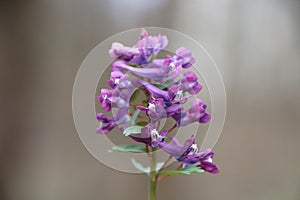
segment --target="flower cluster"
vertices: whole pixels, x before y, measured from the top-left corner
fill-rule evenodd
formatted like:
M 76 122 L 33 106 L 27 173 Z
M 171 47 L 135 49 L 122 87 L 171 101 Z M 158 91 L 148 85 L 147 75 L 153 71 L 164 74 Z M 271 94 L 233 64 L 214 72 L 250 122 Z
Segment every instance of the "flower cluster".
M 202 85 L 200 84 L 196 75 L 193 71 L 186 71 L 194 64 L 195 60 L 191 51 L 183 47 L 177 49 L 174 55 L 167 55 L 163 58 L 158 58 L 158 53 L 168 45 L 168 39 L 165 35 L 150 36 L 146 30 L 142 29 L 137 43 L 132 47 L 128 47 L 116 42 L 112 44 L 111 48 L 109 52 L 110 57 L 116 59 L 112 64 L 112 70 L 110 78 L 107 82 L 110 89 L 101 89 L 101 93 L 97 99 L 105 111 L 110 111 L 114 108 L 113 116 L 108 116 L 102 113 L 97 114 L 97 120 L 101 123 L 96 132 L 106 134 L 117 126 L 123 131 L 134 126 L 138 131 L 127 134 L 136 142 L 143 143 L 152 148 L 160 148 L 173 157 L 185 167 L 198 163 L 197 167 L 210 173 L 218 173 L 218 169 L 212 161 L 214 153 L 209 149 L 202 151 L 198 150 L 194 136 L 186 140 L 182 147 L 177 140 L 167 135 L 175 128 L 188 125 L 195 122 L 202 123 L 206 123 L 210 121 L 211 117 L 206 111 L 206 105 L 201 99 L 197 98 L 191 101 L 188 109 L 184 109 L 183 104 L 187 103 L 191 97 L 195 97 L 202 89 Z M 175 125 L 172 129 L 159 131 L 159 125 L 160 121 L 166 118 L 170 118 L 175 121 Z M 137 90 L 144 93 L 144 101 L 140 103 L 135 104 L 131 101 Z M 133 123 L 138 117 L 145 119 L 142 123 Z

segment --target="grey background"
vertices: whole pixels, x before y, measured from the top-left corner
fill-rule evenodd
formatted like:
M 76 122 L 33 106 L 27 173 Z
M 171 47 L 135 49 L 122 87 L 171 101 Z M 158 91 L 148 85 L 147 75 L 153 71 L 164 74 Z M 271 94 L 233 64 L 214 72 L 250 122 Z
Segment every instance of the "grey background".
M 0 1 L 0 89 L 1 93 L 0 176 L 0 200 L 12 200 L 109 199 L 146 199 L 147 181 L 146 176 L 120 173 L 104 166 L 90 156 L 79 140 L 73 122 L 71 108 L 71 98 L 73 82 L 78 68 L 85 57 L 92 48 L 111 35 L 131 28 L 147 26 L 158 26 L 178 30 L 191 36 L 204 45 L 219 66 L 224 79 L 228 99 L 227 116 L 223 133 L 214 150 L 216 154 L 215 160 L 221 170 L 220 175 L 175 176 L 161 182 L 158 187 L 158 199 L 252 200 L 281 199 L 300 200 L 300 173 L 299 169 L 300 131 L 300 96 L 299 91 L 300 77 L 299 14 L 300 2 L 295 0 L 280 1 L 263 0 L 246 1 L 228 0 L 213 1 L 123 0 L 102 1 L 90 0 L 83 1 L 75 0 L 28 0 L 26 1 Z

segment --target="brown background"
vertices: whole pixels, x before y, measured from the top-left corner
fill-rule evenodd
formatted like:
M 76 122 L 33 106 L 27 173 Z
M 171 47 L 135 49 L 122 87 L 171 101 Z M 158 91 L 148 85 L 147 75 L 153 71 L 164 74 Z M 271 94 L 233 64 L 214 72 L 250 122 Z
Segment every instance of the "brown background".
M 174 29 L 190 35 L 206 47 L 219 66 L 224 79 L 228 97 L 227 118 L 222 136 L 214 149 L 216 153 L 215 160 L 221 170 L 220 175 L 176 176 L 159 183 L 158 195 L 159 199 L 248 200 L 300 200 L 300 178 L 299 161 L 300 141 L 300 96 L 299 92 L 300 76 L 299 14 L 300 2 L 295 0 L 278 1 L 270 0 L 237 1 L 233 0 L 210 1 L 132 0 L 85 0 L 51 0 L 2 1 L 0 3 L 0 67 L 1 112 L 0 119 L 1 126 L 0 143 L 0 200 L 27 200 L 136 199 L 146 199 L 147 179 L 144 175 L 125 174 L 106 167 L 94 159 L 85 149 L 78 137 L 73 123 L 71 107 L 71 98 L 73 82 L 77 71 L 82 61 L 92 48 L 111 35 L 131 28 L 147 26 L 157 26 Z

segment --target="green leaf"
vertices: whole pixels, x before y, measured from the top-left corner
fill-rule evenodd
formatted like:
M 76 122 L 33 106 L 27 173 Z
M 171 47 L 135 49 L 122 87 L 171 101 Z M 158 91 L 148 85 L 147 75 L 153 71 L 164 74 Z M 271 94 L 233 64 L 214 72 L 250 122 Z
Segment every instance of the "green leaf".
M 157 58 L 158 54 L 152 54 L 151 59 L 150 57 L 150 62 L 151 64 L 153 60 Z
M 167 136 L 165 139 L 164 137 L 164 142 L 171 143 L 172 142 Z
M 132 144 L 128 145 L 124 145 L 114 146 L 112 147 L 112 151 L 116 152 L 120 152 L 135 153 L 146 153 L 147 151 L 145 146 L 143 145 Z
M 153 84 L 154 85 L 158 88 L 161 89 L 165 89 L 167 87 L 165 85 L 161 84 L 155 84 L 157 83 Z
M 141 126 L 131 126 L 127 128 L 123 131 L 123 134 L 126 136 L 128 136 L 132 134 L 140 134 L 141 133 L 141 129 L 144 127 Z
M 146 100 L 142 101 L 141 105 L 142 103 L 142 106 L 147 107 L 148 106 L 148 102 L 149 101 Z
M 150 171 L 150 167 L 145 167 L 140 163 L 138 162 L 134 159 L 131 160 L 135 168 L 142 172 L 148 174 L 149 176 Z M 164 162 L 158 162 L 156 165 L 156 172 L 158 172 L 161 168 L 163 166 Z
M 140 89 L 136 89 L 132 94 L 130 98 L 130 103 L 132 104 L 136 102 L 140 93 L 141 90 Z
M 134 125 L 136 119 L 140 112 L 140 111 L 138 108 L 134 113 L 132 117 L 130 122 L 132 126 L 133 125 Z
M 167 85 L 171 84 L 173 81 L 174 80 L 170 79 L 164 82 L 166 83 L 163 84 Z
M 156 165 L 156 172 L 157 172 L 161 169 L 164 164 L 164 162 L 158 162 Z
M 158 83 L 154 84 L 154 85 L 159 88 L 162 89 L 163 89 L 167 88 L 169 84 L 173 82 L 173 80 L 167 80 L 165 83 L 161 84 L 156 84 Z
M 149 175 L 150 169 L 150 167 L 145 167 L 140 163 L 136 161 L 136 160 L 132 158 L 131 160 L 133 165 L 134 165 L 134 167 L 140 171 Z
M 137 67 L 139 65 L 135 63 L 128 63 L 126 64 L 133 67 Z
M 147 123 L 149 122 L 144 121 L 140 121 L 136 123 L 136 125 L 140 126 L 144 126 L 143 127 L 149 124 Z
M 159 172 L 160 175 L 165 174 L 171 175 L 184 174 L 189 174 L 200 173 L 204 172 L 204 170 L 199 168 L 199 166 L 198 168 L 199 163 L 195 163 L 195 164 L 188 166 L 184 168 L 178 169 L 180 170 L 175 170 L 163 171 Z

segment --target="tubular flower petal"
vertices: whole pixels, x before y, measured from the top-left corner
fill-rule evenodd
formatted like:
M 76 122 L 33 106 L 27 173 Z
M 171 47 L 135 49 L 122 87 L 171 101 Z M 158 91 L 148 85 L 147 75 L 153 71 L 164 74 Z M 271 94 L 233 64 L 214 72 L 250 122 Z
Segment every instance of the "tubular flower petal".
M 131 87 L 131 82 L 127 79 L 130 77 L 126 74 L 121 73 L 123 72 L 118 71 L 114 71 L 110 73 L 112 74 L 111 75 L 109 80 L 107 81 L 108 85 L 112 87 L 113 88 L 119 87 L 117 88 L 121 89 L 125 89 L 129 87 Z
M 143 86 L 156 98 L 162 98 L 166 101 L 169 101 L 170 99 L 168 92 L 164 90 L 160 89 L 157 87 L 145 81 L 141 80 L 137 80 L 133 81 L 134 86 L 139 87 Z
M 149 36 L 147 31 L 144 29 L 142 29 L 140 34 L 139 39 L 136 44 L 135 47 L 127 47 L 122 44 L 117 42 L 113 43 L 111 48 L 109 52 L 110 57 L 115 59 L 118 58 L 123 60 L 127 62 L 134 63 L 138 65 L 143 64 L 149 62 L 152 56 L 152 55 L 157 54 L 164 48 L 167 46 L 168 42 L 167 37 L 163 35 L 153 36 Z
M 165 130 L 159 133 L 157 129 L 154 125 L 150 123 L 146 126 L 142 128 L 141 133 L 139 136 L 134 135 L 130 135 L 130 137 L 134 140 L 138 142 L 142 142 L 151 146 L 152 147 L 156 147 L 164 140 L 165 136 L 168 132 L 169 131 Z
M 199 168 L 200 168 L 208 172 L 214 174 L 216 174 L 220 171 L 219 170 L 215 164 L 213 163 L 213 159 L 214 153 L 212 150 L 208 149 L 207 149 L 203 151 L 198 151 L 191 155 L 187 157 L 184 161 L 184 167 L 192 164 L 199 163 Z
M 138 76 L 145 78 L 151 79 L 151 80 L 159 82 L 160 81 L 166 76 L 167 72 L 168 72 L 166 68 L 158 68 L 154 67 L 142 68 L 133 67 L 128 65 L 122 61 L 116 61 L 118 62 L 114 62 L 112 65 L 114 71 L 122 71 L 126 70 Z
M 189 109 L 185 112 L 178 112 L 172 116 L 177 122 L 177 124 L 180 128 L 180 126 L 185 126 L 194 122 L 204 123 L 208 123 L 206 122 L 210 121 L 211 117 L 207 112 L 206 114 L 206 106 L 203 102 L 203 101 L 199 99 L 195 99 L 195 100 L 191 102 L 191 105 Z
M 150 118 L 152 123 L 154 123 L 164 118 L 166 118 L 172 116 L 173 114 L 182 110 L 182 106 L 180 105 L 175 105 L 167 107 L 165 104 L 163 99 L 161 98 L 155 98 L 151 97 L 148 104 L 148 107 L 141 106 L 137 106 L 138 109 L 144 111 L 146 111 L 146 113 Z
M 101 103 L 102 107 L 105 111 L 110 111 L 112 107 L 111 96 L 112 98 L 113 91 L 106 89 L 101 89 L 100 97 L 99 95 L 97 99 L 100 103 Z
M 120 108 L 129 106 L 129 104 L 127 100 L 128 98 L 127 94 L 122 92 L 118 90 L 115 90 L 101 89 L 101 92 L 97 99 L 101 103 L 102 107 L 105 111 L 110 111 L 112 107 L 118 107 Z
M 192 136 L 192 137 L 186 140 L 183 146 L 180 145 L 178 141 L 174 138 L 170 138 L 171 142 L 172 143 L 161 142 L 159 145 L 164 151 L 168 153 L 175 158 L 178 162 L 182 162 L 184 167 L 188 166 L 192 164 L 199 163 L 198 167 L 210 173 L 217 174 L 219 171 L 217 167 L 212 161 L 212 160 L 214 153 L 209 149 L 208 149 L 204 151 L 199 151 L 197 145 L 196 145 L 194 140 L 194 136 Z
M 171 143 L 163 142 L 159 145 L 163 150 L 172 156 L 178 161 L 183 161 L 187 156 L 190 152 L 191 151 L 190 147 L 194 144 L 195 137 L 193 135 L 192 137 L 187 139 L 184 144 L 185 145 L 181 146 L 177 139 L 173 138 L 169 138 L 171 141 Z
M 128 108 L 118 108 L 112 117 L 107 117 L 105 114 L 101 113 L 97 114 L 96 117 L 99 122 L 100 122 L 100 126 L 96 129 L 96 133 L 100 133 L 105 134 L 109 133 L 111 130 L 117 126 L 119 126 L 128 123 L 130 120 L 130 118 L 128 114 Z
M 195 58 L 192 56 L 192 52 L 187 49 L 183 47 L 181 47 L 176 50 L 176 54 L 175 59 L 179 62 L 180 62 L 183 68 L 188 68 L 192 66 L 195 62 Z
M 130 61 L 135 55 L 139 55 L 140 53 L 138 49 L 124 46 L 121 43 L 115 42 L 113 43 L 112 44 L 111 49 L 109 51 L 109 55 L 110 57 L 115 59 L 118 58 L 128 61 Z

